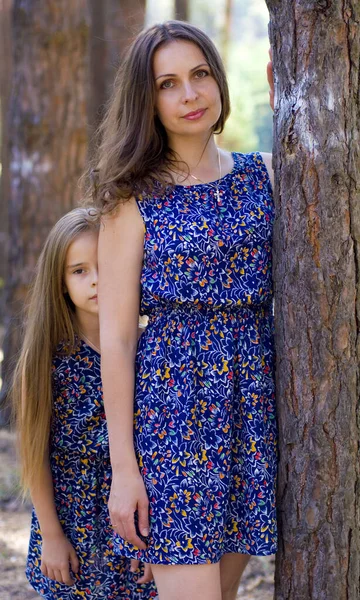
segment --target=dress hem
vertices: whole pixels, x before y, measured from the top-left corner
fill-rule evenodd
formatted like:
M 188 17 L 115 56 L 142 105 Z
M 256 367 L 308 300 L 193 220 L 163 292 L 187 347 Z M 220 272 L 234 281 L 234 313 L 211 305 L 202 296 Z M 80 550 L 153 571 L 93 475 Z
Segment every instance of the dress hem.
M 142 553 L 130 552 L 128 554 L 124 553 L 124 550 L 119 551 L 115 545 L 114 549 L 114 553 L 119 555 L 124 556 L 130 559 L 138 559 L 145 563 L 148 563 L 156 565 L 185 565 L 187 566 L 203 564 L 215 564 L 220 562 L 221 558 L 227 554 L 241 554 L 249 556 L 253 556 L 262 557 L 274 555 L 276 554 L 278 549 L 277 546 L 275 548 L 268 551 L 261 552 L 257 552 L 245 551 L 240 550 L 235 552 L 228 552 L 226 551 L 219 553 L 219 556 L 215 558 L 211 558 L 203 560 L 199 560 L 192 562 L 185 562 L 166 560 L 158 560 L 155 562 L 150 560 L 146 560 L 142 555 Z

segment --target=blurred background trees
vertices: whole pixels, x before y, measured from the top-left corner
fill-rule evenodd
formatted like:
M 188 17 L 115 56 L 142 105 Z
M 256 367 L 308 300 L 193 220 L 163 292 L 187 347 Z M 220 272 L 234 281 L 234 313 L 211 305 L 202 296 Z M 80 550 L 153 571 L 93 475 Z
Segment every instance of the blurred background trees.
M 76 0 L 0 0 L 1 66 L 0 70 L 2 166 L 0 224 L 0 343 L 5 332 L 2 372 L 3 383 L 0 406 L 0 425 L 8 421 L 9 411 L 4 409 L 8 378 L 21 335 L 21 315 L 27 291 L 42 244 L 50 228 L 59 217 L 78 203 L 80 194 L 79 179 L 93 148 L 95 131 L 102 117 L 116 71 L 129 44 L 143 26 L 173 18 L 187 20 L 205 30 L 215 42 L 227 66 L 232 102 L 232 114 L 218 143 L 231 150 L 249 151 L 257 149 L 271 151 L 272 121 L 265 75 L 268 44 L 267 30 L 268 14 L 264 0 L 211 0 Z

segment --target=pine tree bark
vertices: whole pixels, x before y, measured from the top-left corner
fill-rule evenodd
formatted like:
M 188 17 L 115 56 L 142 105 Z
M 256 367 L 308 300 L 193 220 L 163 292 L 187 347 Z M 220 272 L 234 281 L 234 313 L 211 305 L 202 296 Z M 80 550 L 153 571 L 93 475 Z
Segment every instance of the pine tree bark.
M 274 263 L 280 464 L 278 492 L 280 543 L 276 567 L 275 600 L 358 600 L 360 596 L 360 463 L 359 364 L 360 354 L 359 331 L 360 309 L 360 151 L 359 147 L 360 107 L 360 5 L 358 0 L 267 0 L 271 18 L 270 28 L 276 84 L 274 147 L 274 164 L 277 182 L 275 191 L 277 211 L 274 234 Z
M 33 276 L 35 264 L 46 236 L 57 219 L 77 204 L 80 195 L 78 181 L 84 169 L 87 147 L 88 45 L 89 26 L 86 0 L 49 0 L 45 3 L 40 0 L 14 0 L 12 20 L 13 28 L 13 72 L 9 119 L 10 141 L 9 255 L 7 289 L 7 311 L 5 324 L 7 331 L 5 346 L 5 385 L 1 396 L 6 396 L 11 364 L 19 343 L 19 321 L 29 282 Z

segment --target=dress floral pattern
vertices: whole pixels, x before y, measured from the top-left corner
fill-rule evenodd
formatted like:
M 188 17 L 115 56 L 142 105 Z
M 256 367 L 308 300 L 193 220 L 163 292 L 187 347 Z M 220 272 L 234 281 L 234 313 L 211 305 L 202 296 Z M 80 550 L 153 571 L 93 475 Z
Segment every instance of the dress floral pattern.
M 148 326 L 139 342 L 137 356 L 134 434 L 138 461 L 150 501 L 150 533 L 147 550 L 141 552 L 116 534 L 115 539 L 117 552 L 154 563 L 165 564 L 215 563 L 226 553 L 265 555 L 275 553 L 277 542 L 275 499 L 277 439 L 275 408 L 271 255 L 274 209 L 270 180 L 261 156 L 257 153 L 245 155 L 233 153 L 234 166 L 231 172 L 216 182 L 191 186 L 174 186 L 166 193 L 143 195 L 137 199 L 145 227 L 141 312 L 150 316 Z
M 26 572 L 27 578 L 37 593 L 48 600 L 90 600 L 94 599 L 121 600 L 147 600 L 158 597 L 153 583 L 137 585 L 138 574 L 131 574 L 129 560 L 114 553 L 113 534 L 107 508 L 111 479 L 111 471 L 107 429 L 103 404 L 99 354 L 81 340 L 73 352 L 64 344 L 60 345 L 53 362 L 53 413 L 50 448 L 50 460 L 52 472 L 56 507 L 63 530 L 75 549 L 80 563 L 79 573 L 73 577 L 76 584 L 70 587 L 45 577 L 40 571 L 42 538 L 38 520 L 34 509 L 32 514 L 31 531 Z

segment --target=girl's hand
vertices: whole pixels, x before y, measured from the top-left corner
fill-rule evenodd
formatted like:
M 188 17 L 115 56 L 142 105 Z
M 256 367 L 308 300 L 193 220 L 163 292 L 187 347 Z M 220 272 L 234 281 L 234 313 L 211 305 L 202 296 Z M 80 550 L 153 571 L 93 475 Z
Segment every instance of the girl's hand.
M 267 65 L 267 79 L 270 87 L 269 94 L 270 100 L 269 98 L 271 108 L 274 112 L 274 83 L 273 70 L 272 55 L 272 51 L 273 50 L 269 49 L 269 53 L 270 61 Z
M 143 563 L 144 565 L 144 572 L 141 578 L 140 578 L 136 581 L 140 584 L 147 583 L 153 580 L 153 576 L 151 568 L 151 565 L 148 563 Z M 132 558 L 131 563 L 131 572 L 135 572 L 139 569 L 140 565 L 140 561 Z
M 110 496 L 108 505 L 111 522 L 114 529 L 123 539 L 140 549 L 146 549 L 146 543 L 140 539 L 137 533 L 135 525 L 135 514 L 137 511 L 138 529 L 141 535 L 145 537 L 149 536 L 149 503 L 144 483 L 138 469 L 135 473 L 135 471 L 117 474 L 113 474 Z
M 77 574 L 79 567 L 79 562 L 74 548 L 64 534 L 48 537 L 43 537 L 41 564 L 41 572 L 48 578 L 59 582 L 69 586 L 72 586 L 75 582 L 71 576 L 69 566 L 71 565 L 72 572 Z

